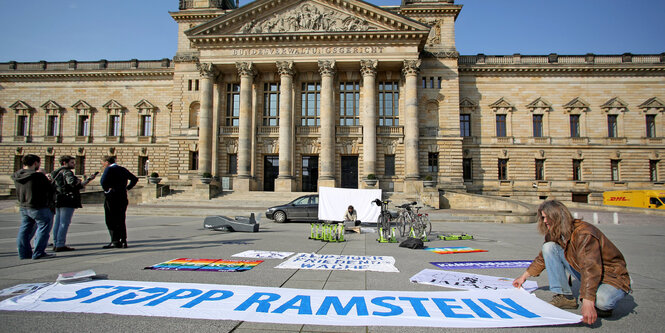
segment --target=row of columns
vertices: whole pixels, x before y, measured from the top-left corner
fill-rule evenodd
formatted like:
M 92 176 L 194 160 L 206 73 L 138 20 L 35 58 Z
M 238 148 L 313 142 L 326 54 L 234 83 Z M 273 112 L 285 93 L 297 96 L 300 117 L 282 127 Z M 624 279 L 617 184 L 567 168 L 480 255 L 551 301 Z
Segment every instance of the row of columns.
M 326 186 L 334 186 L 335 174 L 335 111 L 334 80 L 336 73 L 336 64 L 334 60 L 319 60 L 318 65 L 321 77 L 320 134 L 321 149 L 320 154 L 319 184 Z M 293 109 L 293 101 L 295 66 L 293 61 L 278 61 L 276 65 L 280 79 L 279 128 L 279 168 L 278 181 L 294 184 L 294 173 L 292 169 L 294 152 Z M 407 180 L 415 180 L 419 178 L 418 154 L 418 125 L 417 80 L 421 60 L 405 60 L 402 70 L 405 80 L 404 121 L 405 151 L 405 171 Z M 216 170 L 213 166 L 213 150 L 214 130 L 218 125 L 213 122 L 213 94 L 215 81 L 219 73 L 212 63 L 200 63 L 196 65 L 201 73 L 202 83 L 200 93 L 199 130 L 199 172 L 204 173 Z M 363 128 L 363 166 L 365 175 L 376 173 L 377 120 L 376 95 L 376 80 L 378 60 L 360 60 L 363 87 L 372 87 L 364 90 L 363 109 L 361 120 Z M 236 66 L 240 78 L 238 158 L 238 179 L 251 179 L 252 92 L 253 82 L 256 72 L 251 62 L 237 62 Z

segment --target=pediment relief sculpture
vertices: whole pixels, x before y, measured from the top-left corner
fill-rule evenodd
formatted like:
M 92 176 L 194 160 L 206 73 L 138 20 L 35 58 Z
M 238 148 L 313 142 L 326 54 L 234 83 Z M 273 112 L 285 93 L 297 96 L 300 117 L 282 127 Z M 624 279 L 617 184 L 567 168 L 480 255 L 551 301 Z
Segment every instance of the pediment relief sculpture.
M 527 107 L 526 108 L 535 113 L 542 112 L 546 112 L 551 111 L 552 106 L 551 103 L 544 99 L 540 97 L 525 106 Z
M 619 112 L 623 112 L 627 110 L 627 106 L 629 106 L 624 101 L 617 97 L 614 97 L 602 105 L 601 104 L 601 109 L 606 112 L 610 112 L 612 111 Z
M 335 32 L 358 31 L 365 31 L 378 30 L 378 27 L 361 18 L 349 15 L 314 3 L 303 3 L 293 7 L 275 16 L 257 20 L 253 20 L 242 26 L 235 34 L 259 34 L 272 33 L 295 32 Z
M 30 112 L 32 109 L 32 107 L 24 101 L 19 100 L 17 101 L 11 105 L 9 107 L 17 112 L 22 111 Z
M 508 101 L 503 97 L 501 97 L 501 98 L 488 106 L 495 112 L 510 112 L 514 110 L 514 105 Z
M 665 111 L 665 103 L 662 101 L 657 97 L 653 97 L 638 106 L 641 109 L 645 112 L 653 111 L 656 112 L 661 112 Z
M 41 104 L 41 108 L 45 110 L 47 113 L 52 112 L 58 112 L 62 110 L 63 109 L 59 104 L 52 100 L 48 100 L 47 102 L 42 105 Z
M 562 106 L 569 112 L 584 112 L 588 111 L 589 107 L 589 105 L 590 104 L 578 97 L 575 98 Z

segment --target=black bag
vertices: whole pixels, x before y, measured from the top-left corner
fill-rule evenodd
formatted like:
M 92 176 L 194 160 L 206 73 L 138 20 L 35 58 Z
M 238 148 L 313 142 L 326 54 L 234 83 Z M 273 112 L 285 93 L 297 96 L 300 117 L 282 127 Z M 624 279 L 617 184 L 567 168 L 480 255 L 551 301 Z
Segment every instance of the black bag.
M 411 248 L 412 249 L 422 249 L 424 248 L 424 244 L 422 240 L 418 238 L 416 238 L 410 237 L 400 243 L 399 247 Z

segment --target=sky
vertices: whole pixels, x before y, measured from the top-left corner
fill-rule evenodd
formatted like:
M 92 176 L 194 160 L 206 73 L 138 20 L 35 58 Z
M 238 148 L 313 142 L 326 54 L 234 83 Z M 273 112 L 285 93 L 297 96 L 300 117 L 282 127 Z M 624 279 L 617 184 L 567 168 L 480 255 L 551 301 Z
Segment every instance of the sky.
M 527 55 L 541 55 L 556 53 L 565 55 L 593 53 L 598 54 L 657 54 L 665 52 L 665 20 L 661 17 L 665 11 L 665 0 L 456 0 L 463 8 L 456 22 L 457 50 L 463 55 L 485 54 L 490 55 L 510 55 L 516 53 Z M 76 60 L 80 61 L 141 59 L 154 60 L 173 57 L 176 51 L 177 25 L 167 12 L 178 10 L 178 0 L 0 0 L 0 62 L 63 61 Z M 374 5 L 399 5 L 402 0 L 369 0 Z M 252 1 L 241 0 L 241 6 Z

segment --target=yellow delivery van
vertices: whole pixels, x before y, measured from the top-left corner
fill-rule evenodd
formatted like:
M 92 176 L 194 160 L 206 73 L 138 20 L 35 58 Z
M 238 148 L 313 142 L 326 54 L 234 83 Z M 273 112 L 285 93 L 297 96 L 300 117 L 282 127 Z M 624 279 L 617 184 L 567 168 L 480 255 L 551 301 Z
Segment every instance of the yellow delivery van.
M 665 191 L 649 190 L 633 190 L 629 191 L 608 191 L 603 193 L 603 204 L 606 205 L 631 207 L 661 209 L 665 209 Z

